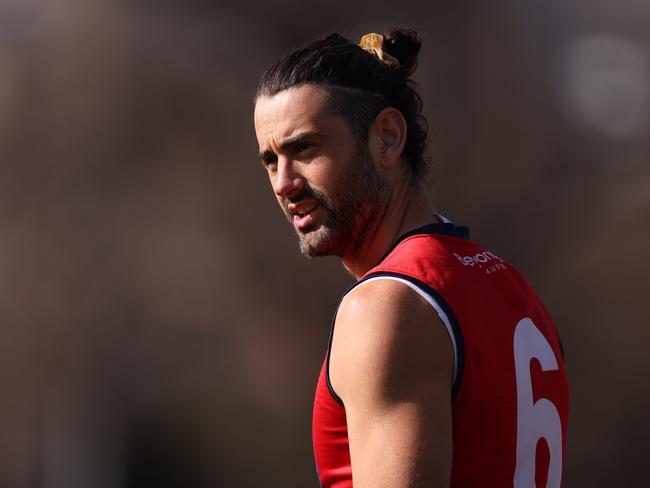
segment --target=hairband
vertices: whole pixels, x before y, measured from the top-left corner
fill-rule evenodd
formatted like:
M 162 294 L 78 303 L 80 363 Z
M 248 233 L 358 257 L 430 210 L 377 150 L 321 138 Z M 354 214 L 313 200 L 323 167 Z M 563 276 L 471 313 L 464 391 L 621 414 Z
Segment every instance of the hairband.
M 383 51 L 384 38 L 382 35 L 375 33 L 369 33 L 364 35 L 360 38 L 359 45 L 361 48 L 373 54 L 382 61 L 390 65 L 399 66 L 399 61 L 394 57 Z

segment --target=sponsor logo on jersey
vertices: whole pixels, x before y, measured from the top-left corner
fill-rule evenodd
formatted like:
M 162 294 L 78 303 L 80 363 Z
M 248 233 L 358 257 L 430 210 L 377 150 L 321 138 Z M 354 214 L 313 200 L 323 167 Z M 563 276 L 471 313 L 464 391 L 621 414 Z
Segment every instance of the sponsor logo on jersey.
M 481 250 L 483 251 L 472 255 L 462 256 L 454 252 L 454 256 L 465 266 L 476 266 L 481 269 L 486 268 L 486 273 L 489 274 L 492 272 L 502 269 L 506 269 L 503 259 L 486 250 Z

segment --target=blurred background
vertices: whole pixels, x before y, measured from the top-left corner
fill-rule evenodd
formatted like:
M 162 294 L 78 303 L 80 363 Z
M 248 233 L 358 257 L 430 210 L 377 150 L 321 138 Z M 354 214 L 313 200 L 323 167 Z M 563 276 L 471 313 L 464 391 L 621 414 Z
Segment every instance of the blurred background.
M 643 0 L 496 0 L 489 2 L 332 2 L 311 4 L 283 1 L 242 0 L 233 3 L 202 0 L 0 0 L 0 488 L 83 488 L 317 486 L 310 440 L 312 393 L 325 350 L 330 318 L 340 294 L 352 282 L 336 259 L 301 259 L 292 233 L 278 208 L 259 163 L 252 121 L 252 98 L 258 77 L 269 64 L 295 46 L 334 30 L 352 38 L 399 23 L 421 31 L 425 40 L 416 74 L 430 126 L 431 191 L 439 211 L 470 227 L 474 238 L 524 271 L 554 314 L 564 343 L 573 399 L 565 474 L 567 487 L 633 486 L 646 479 L 650 408 L 647 301 L 650 269 L 650 4 Z

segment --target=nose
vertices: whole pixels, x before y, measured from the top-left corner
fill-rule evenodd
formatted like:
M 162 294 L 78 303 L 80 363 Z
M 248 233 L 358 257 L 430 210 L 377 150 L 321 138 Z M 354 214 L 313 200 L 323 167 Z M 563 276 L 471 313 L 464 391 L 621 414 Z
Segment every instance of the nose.
M 278 197 L 285 198 L 289 198 L 293 195 L 301 191 L 304 186 L 304 179 L 293 167 L 293 165 L 282 159 L 278 161 L 277 170 L 273 178 L 273 190 Z

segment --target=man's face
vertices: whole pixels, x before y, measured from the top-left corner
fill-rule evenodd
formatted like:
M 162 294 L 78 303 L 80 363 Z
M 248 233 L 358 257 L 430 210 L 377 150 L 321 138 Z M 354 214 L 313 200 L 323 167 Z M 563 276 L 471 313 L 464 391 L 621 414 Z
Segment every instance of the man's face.
M 308 84 L 285 90 L 271 97 L 259 97 L 255 109 L 255 126 L 262 162 L 267 171 L 277 200 L 298 235 L 300 249 L 305 256 L 336 255 L 342 257 L 349 255 L 361 245 L 383 208 L 387 186 L 386 180 L 377 170 L 366 150 L 358 146 L 342 116 L 328 112 L 327 93 L 323 87 Z

